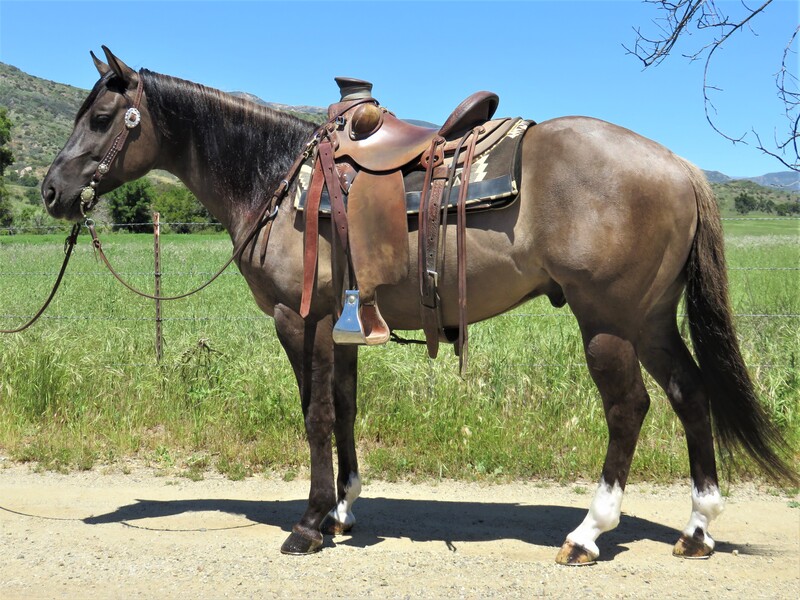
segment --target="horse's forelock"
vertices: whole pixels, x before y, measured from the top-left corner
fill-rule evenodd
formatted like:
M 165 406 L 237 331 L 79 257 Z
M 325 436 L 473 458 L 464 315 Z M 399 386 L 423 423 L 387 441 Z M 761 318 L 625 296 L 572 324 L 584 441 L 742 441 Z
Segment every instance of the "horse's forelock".
M 76 115 L 74 122 L 76 124 L 94 103 L 102 90 L 107 89 L 111 89 L 120 93 L 124 93 L 126 85 L 112 72 L 108 72 L 97 81 L 79 109 Z
M 76 124 L 89 109 L 97 98 L 101 90 L 105 88 L 112 76 L 112 73 L 108 73 L 97 81 L 79 109 L 76 115 L 74 122 Z

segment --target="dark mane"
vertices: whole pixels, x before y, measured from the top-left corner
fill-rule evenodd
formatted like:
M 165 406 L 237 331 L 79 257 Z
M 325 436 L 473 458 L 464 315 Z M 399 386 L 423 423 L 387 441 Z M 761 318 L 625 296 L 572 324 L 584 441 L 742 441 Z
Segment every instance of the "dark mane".
M 259 205 L 269 197 L 315 128 L 314 124 L 285 113 L 194 83 L 142 69 L 141 73 L 149 110 L 159 131 L 167 143 L 191 141 L 191 147 L 200 154 L 201 162 L 208 165 L 221 188 L 220 192 L 246 204 Z

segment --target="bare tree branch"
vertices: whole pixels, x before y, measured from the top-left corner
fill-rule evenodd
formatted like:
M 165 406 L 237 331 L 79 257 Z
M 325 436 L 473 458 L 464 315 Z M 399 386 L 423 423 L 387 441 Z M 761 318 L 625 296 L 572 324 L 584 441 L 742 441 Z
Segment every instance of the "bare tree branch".
M 733 143 L 749 144 L 746 140 L 747 132 L 737 136 L 723 131 L 716 121 L 717 111 L 711 99 L 711 93 L 721 89 L 710 83 L 709 73 L 711 62 L 717 49 L 742 29 L 750 27 L 751 21 L 765 10 L 774 0 L 766 0 L 756 8 L 751 8 L 743 1 L 741 5 L 745 12 L 743 16 L 733 19 L 720 9 L 715 0 L 643 0 L 647 3 L 655 5 L 662 16 L 653 21 L 660 33 L 654 37 L 646 37 L 639 28 L 635 28 L 636 38 L 634 48 L 624 46 L 627 51 L 641 60 L 645 68 L 659 64 L 670 56 L 679 40 L 690 36 L 692 26 L 699 31 L 710 30 L 712 39 L 694 51 L 683 55 L 691 61 L 704 59 L 703 90 L 705 117 L 714 131 Z M 784 50 L 779 71 L 775 75 L 777 94 L 783 104 L 788 130 L 782 134 L 774 133 L 774 148 L 767 148 L 756 131 L 751 129 L 757 149 L 776 159 L 791 170 L 800 171 L 800 155 L 798 151 L 798 125 L 800 121 L 800 94 L 798 90 L 798 78 L 787 66 L 796 55 L 793 47 L 800 31 L 800 26 L 796 26 Z

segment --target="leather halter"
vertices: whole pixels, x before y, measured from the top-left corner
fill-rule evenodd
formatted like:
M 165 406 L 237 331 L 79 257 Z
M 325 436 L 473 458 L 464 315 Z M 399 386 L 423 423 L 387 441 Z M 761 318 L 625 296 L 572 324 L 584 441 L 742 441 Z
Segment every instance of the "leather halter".
M 101 180 L 109 171 L 112 163 L 124 146 L 131 131 L 140 125 L 141 119 L 139 108 L 143 94 L 143 79 L 140 75 L 133 103 L 127 109 L 124 116 L 124 126 L 115 137 L 111 145 L 99 163 L 88 185 L 83 188 L 80 195 L 80 208 L 83 216 L 94 207 L 98 200 L 96 192 L 97 186 Z

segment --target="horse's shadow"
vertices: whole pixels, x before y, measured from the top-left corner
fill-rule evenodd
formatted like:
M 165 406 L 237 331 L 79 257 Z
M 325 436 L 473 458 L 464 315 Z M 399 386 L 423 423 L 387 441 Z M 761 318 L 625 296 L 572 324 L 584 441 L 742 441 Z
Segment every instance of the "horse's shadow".
M 359 500 L 355 508 L 359 522 L 349 536 L 326 539 L 326 546 L 342 545 L 367 548 L 392 538 L 407 538 L 415 542 L 441 542 L 454 551 L 460 542 L 475 542 L 511 539 L 534 545 L 558 548 L 564 540 L 566 534 L 577 526 L 585 515 L 585 509 L 553 505 L 522 505 L 515 503 L 498 503 L 402 499 L 367 497 Z M 148 529 L 159 528 L 135 524 L 138 520 L 163 518 L 191 512 L 217 511 L 242 516 L 251 523 L 232 528 L 264 524 L 278 527 L 288 533 L 308 502 L 304 499 L 272 501 L 256 501 L 225 499 L 190 499 L 168 501 L 140 500 L 105 514 L 84 518 L 84 522 L 91 525 L 117 523 Z M 627 551 L 629 543 L 645 539 L 665 544 L 667 552 L 680 536 L 679 530 L 643 518 L 623 514 L 620 526 L 601 537 L 600 544 L 604 560 Z M 731 552 L 733 545 L 718 541 L 716 552 Z M 749 553 L 763 554 L 762 550 L 750 547 Z M 200 525 L 195 531 L 206 531 Z

